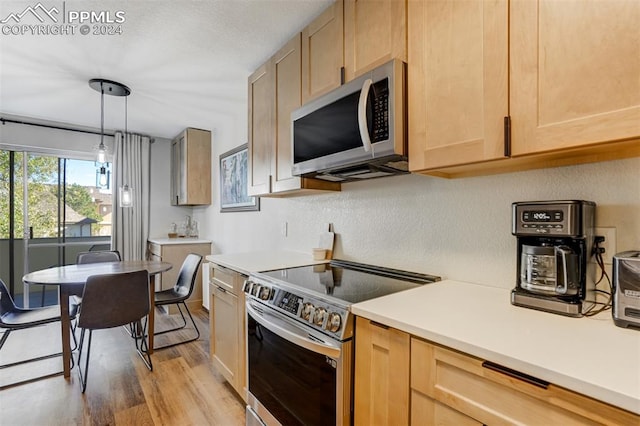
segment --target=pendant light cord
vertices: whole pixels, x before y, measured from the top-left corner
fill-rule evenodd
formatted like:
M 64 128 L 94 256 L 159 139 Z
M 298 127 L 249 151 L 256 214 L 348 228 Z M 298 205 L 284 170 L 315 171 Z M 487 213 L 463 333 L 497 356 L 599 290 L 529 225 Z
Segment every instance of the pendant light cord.
M 100 148 L 104 150 L 104 89 L 103 82 L 100 83 L 101 91 L 101 137 Z

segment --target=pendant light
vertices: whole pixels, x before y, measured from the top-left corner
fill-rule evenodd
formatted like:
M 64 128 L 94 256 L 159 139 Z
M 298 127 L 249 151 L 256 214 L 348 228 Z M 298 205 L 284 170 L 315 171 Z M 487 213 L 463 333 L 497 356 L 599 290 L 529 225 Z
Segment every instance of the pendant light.
M 100 143 L 98 147 L 97 162 L 100 163 L 100 175 L 99 182 L 101 186 L 107 186 L 108 180 L 105 164 L 107 159 L 107 149 L 104 143 L 104 95 L 119 96 L 125 97 L 125 138 L 127 133 L 127 97 L 132 92 L 128 87 L 120 83 L 114 81 L 103 79 L 91 79 L 89 82 L 90 87 L 101 93 L 101 120 Z M 118 191 L 118 200 L 121 207 L 133 207 L 133 189 L 126 182 Z
M 91 79 L 89 82 L 89 86 L 95 90 L 101 93 L 101 119 L 100 142 L 97 149 L 97 161 L 101 166 L 99 167 L 104 168 L 104 165 L 107 161 L 107 148 L 104 142 L 104 94 L 114 96 L 124 96 L 126 98 L 132 91 L 125 85 L 114 81 L 103 79 Z M 100 171 L 102 176 L 102 168 Z

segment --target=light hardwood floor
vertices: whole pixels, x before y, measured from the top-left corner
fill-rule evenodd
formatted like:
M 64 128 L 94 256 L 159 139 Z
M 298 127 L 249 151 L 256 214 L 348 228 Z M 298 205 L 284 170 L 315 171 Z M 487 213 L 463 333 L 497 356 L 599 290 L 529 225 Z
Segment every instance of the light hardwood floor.
M 94 332 L 86 394 L 82 394 L 77 369 L 73 369 L 69 381 L 59 376 L 0 390 L 0 424 L 5 425 L 188 425 L 244 425 L 244 403 L 209 362 L 209 346 L 208 313 L 202 309 L 194 315 L 201 333 L 198 341 L 155 352 L 152 356 L 153 372 L 148 371 L 135 351 L 133 341 L 122 327 Z M 0 363 L 12 362 L 17 354 L 27 357 L 60 351 L 58 324 L 12 333 L 0 354 Z M 30 377 L 21 374 L 35 375 L 61 371 L 61 357 L 31 364 L 27 370 L 23 367 L 0 370 L 0 386 Z M 156 330 L 168 328 L 175 317 L 156 314 Z M 177 332 L 157 337 L 156 345 L 178 338 Z

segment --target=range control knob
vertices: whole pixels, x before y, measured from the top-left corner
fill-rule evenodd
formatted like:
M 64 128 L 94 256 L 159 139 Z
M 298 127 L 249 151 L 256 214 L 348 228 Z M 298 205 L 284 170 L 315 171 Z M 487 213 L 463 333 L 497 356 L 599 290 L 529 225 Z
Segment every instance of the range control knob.
M 313 321 L 314 324 L 320 326 L 322 325 L 324 320 L 327 313 L 326 309 L 320 307 L 315 309 L 315 311 Z
M 330 331 L 331 332 L 337 332 L 340 328 L 342 321 L 341 315 L 340 314 L 335 312 L 331 312 L 328 316 L 328 320 L 327 322 L 326 329 Z
M 258 294 L 258 298 L 263 300 L 267 300 L 270 298 L 271 294 L 271 290 L 270 288 L 266 286 L 262 286 L 259 291 Z
M 253 283 L 251 290 L 251 295 L 258 297 L 259 292 L 260 290 L 263 286 L 260 285 L 256 283 Z
M 301 318 L 307 321 L 309 321 L 314 310 L 314 305 L 308 302 L 303 305 L 300 315 Z
M 253 282 L 249 280 L 245 280 L 243 288 L 243 292 L 248 293 L 250 293 Z

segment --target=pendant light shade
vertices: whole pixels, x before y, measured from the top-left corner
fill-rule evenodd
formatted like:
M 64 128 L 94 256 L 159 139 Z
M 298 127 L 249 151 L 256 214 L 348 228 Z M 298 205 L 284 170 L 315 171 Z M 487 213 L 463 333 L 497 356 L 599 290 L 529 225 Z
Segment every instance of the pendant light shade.
M 120 206 L 123 207 L 132 207 L 133 205 L 133 188 L 132 188 L 127 184 L 126 184 L 119 188 L 119 198 Z

